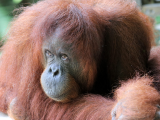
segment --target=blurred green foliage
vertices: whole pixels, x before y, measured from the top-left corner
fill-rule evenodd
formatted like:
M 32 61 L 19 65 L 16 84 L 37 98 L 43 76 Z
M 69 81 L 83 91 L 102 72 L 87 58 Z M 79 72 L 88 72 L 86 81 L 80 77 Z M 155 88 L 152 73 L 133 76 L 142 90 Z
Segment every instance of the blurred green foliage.
M 11 24 L 9 24 L 12 20 L 14 16 L 13 11 L 15 9 L 20 7 L 24 7 L 32 4 L 33 3 L 37 2 L 39 0 L 0 0 L 0 40 L 4 37 L 7 32 L 9 28 L 9 25 Z
M 158 16 L 156 16 L 155 20 L 156 24 L 160 24 L 160 15 Z

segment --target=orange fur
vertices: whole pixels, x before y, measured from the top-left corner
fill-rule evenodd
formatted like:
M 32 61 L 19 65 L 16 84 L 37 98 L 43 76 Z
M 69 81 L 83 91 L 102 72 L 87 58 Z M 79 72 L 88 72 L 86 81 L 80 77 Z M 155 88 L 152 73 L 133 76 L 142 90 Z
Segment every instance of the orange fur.
M 127 116 L 128 119 L 134 119 L 138 120 L 141 119 L 146 120 L 150 120 L 154 119 L 157 110 L 158 110 L 157 106 L 160 102 L 160 96 L 157 90 L 154 88 L 152 83 L 153 81 L 151 78 L 147 77 L 137 77 L 137 78 L 130 80 L 126 83 L 122 84 L 121 88 L 117 89 L 115 93 L 116 104 L 117 106 L 113 108 L 116 109 L 116 116 L 117 118 L 121 116 Z M 114 109 L 113 111 L 115 112 Z
M 151 86 L 152 81 L 149 77 L 135 78 L 136 79 L 123 84 L 115 93 L 116 94 L 115 99 L 110 99 L 100 96 L 110 92 L 113 86 L 117 85 L 119 80 L 131 78 L 135 76 L 136 72 L 141 73 L 142 75 L 150 71 L 153 78 L 158 74 L 154 74 L 155 66 L 151 64 L 158 64 L 151 61 L 148 62 L 151 44 L 153 37 L 152 28 L 151 24 L 145 16 L 141 14 L 137 8 L 135 3 L 128 0 L 56 0 L 44 0 L 26 8 L 14 21 L 8 35 L 8 40 L 2 48 L 3 52 L 0 61 L 0 111 L 9 113 L 16 120 L 22 119 L 33 120 L 72 120 L 70 119 L 77 120 L 83 119 L 92 120 L 102 119 L 107 120 L 111 120 L 111 112 L 116 111 L 115 106 L 124 99 L 127 100 L 125 105 L 129 108 L 128 116 L 132 118 L 151 118 L 155 115 L 156 109 L 155 105 L 159 104 L 159 93 Z M 40 77 L 44 69 L 43 65 L 42 46 L 43 42 L 48 36 L 52 34 L 57 27 L 61 27 L 67 43 L 74 43 L 74 48 L 79 57 L 81 64 L 84 68 L 82 74 L 86 74 L 87 78 L 84 84 L 88 88 L 85 92 L 85 94 L 89 92 L 92 93 L 87 95 L 82 94 L 74 100 L 65 104 L 56 102 L 46 96 L 41 87 L 40 81 Z M 9 106 L 13 99 L 17 99 L 13 106 Z M 133 112 L 132 109 L 138 111 L 139 112 Z M 117 112 L 118 117 L 121 112 Z

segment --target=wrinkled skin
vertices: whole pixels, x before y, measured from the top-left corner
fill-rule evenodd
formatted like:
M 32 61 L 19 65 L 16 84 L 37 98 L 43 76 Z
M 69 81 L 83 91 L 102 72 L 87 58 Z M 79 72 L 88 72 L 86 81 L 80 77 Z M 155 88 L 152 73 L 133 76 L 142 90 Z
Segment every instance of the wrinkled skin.
M 47 96 L 48 96 L 54 100 L 57 101 L 62 102 L 66 102 L 72 99 L 77 97 L 81 90 L 80 89 L 80 85 L 82 81 L 82 80 L 80 79 L 84 77 L 80 74 L 82 71 L 80 66 L 80 62 L 75 58 L 78 58 L 75 53 L 73 53 L 70 45 L 64 44 L 61 37 L 60 38 L 61 33 L 60 30 L 56 30 L 55 33 L 44 42 L 43 47 L 42 49 L 45 61 L 44 65 L 45 69 L 41 76 L 41 84 L 43 89 Z

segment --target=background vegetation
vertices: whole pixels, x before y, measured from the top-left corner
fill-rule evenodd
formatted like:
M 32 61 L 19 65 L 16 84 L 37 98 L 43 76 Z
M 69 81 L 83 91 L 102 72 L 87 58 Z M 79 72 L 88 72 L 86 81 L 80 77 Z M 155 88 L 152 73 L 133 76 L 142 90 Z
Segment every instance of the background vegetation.
M 8 30 L 10 25 L 11 20 L 12 22 L 13 16 L 16 14 L 12 11 L 15 11 L 13 10 L 20 7 L 24 7 L 32 4 L 33 3 L 39 1 L 37 0 L 0 0 L 0 39 L 1 41 L 3 36 L 4 37 Z M 1 42 L 0 45 L 2 44 Z

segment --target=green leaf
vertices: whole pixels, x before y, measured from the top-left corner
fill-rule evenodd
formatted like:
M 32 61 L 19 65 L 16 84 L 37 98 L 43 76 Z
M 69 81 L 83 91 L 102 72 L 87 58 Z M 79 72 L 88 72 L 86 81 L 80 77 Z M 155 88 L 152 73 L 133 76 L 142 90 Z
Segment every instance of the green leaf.
M 13 0 L 13 3 L 18 4 L 23 1 L 21 0 Z

